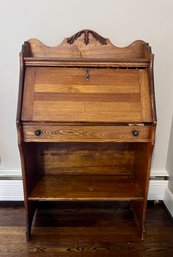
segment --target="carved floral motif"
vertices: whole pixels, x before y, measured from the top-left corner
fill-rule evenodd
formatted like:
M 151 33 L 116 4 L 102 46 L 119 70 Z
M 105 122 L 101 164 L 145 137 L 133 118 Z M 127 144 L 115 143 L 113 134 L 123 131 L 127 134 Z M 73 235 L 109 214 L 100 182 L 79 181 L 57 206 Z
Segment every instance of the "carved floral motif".
M 67 43 L 72 44 L 73 44 L 75 40 L 77 40 L 83 33 L 84 35 L 84 42 L 87 46 L 89 44 L 89 40 L 90 40 L 89 36 L 90 34 L 98 41 L 103 45 L 106 45 L 107 43 L 107 42 L 106 38 L 105 38 L 101 36 L 97 33 L 91 30 L 82 30 L 80 31 L 72 36 L 72 37 L 67 38 Z

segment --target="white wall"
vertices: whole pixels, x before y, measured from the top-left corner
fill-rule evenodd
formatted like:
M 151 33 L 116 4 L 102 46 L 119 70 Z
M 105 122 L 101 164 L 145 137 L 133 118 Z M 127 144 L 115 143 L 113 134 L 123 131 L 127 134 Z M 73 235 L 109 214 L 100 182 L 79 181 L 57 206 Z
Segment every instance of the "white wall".
M 24 40 L 33 37 L 39 38 L 40 40 L 49 45 L 55 45 L 61 42 L 63 38 L 72 35 L 81 29 L 88 28 L 92 29 L 104 36 L 110 38 L 112 42 L 120 46 L 125 46 L 137 39 L 142 39 L 150 43 L 155 54 L 155 82 L 157 106 L 158 118 L 158 124 L 156 144 L 152 166 L 153 171 L 165 170 L 169 137 L 173 110 L 173 77 L 172 73 L 173 67 L 173 31 L 172 27 L 173 21 L 173 1 L 171 0 L 107 0 L 49 0 L 0 0 L 0 59 L 0 119 L 1 123 L 0 142 L 0 158 L 1 156 L 0 170 L 8 170 L 12 172 L 16 170 L 20 170 L 20 166 L 15 125 L 15 118 L 17 102 L 19 65 L 18 58 L 18 53 Z

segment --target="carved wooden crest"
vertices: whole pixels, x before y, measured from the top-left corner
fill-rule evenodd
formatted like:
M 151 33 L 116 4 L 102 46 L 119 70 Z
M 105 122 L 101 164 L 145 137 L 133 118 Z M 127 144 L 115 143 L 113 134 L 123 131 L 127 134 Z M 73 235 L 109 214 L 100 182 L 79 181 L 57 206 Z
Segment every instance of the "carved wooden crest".
M 97 33 L 91 30 L 82 30 L 80 31 L 72 36 L 72 37 L 67 38 L 67 43 L 72 44 L 73 44 L 75 40 L 77 40 L 83 33 L 84 35 L 84 42 L 87 46 L 89 44 L 90 36 L 89 38 L 90 34 L 91 34 L 95 40 L 99 41 L 102 45 L 106 45 L 107 43 L 107 42 L 106 38 L 105 38 L 101 36 Z
M 103 37 L 97 33 L 91 30 L 82 30 L 78 32 L 72 36 L 64 39 L 60 45 L 51 47 L 44 44 L 37 39 L 31 39 L 25 42 L 23 50 L 25 58 L 51 58 L 57 59 L 62 61 L 75 60 L 81 61 L 88 60 L 93 60 L 97 62 L 98 60 L 107 61 L 113 61 L 117 62 L 121 61 L 126 62 L 130 61 L 141 62 L 149 62 L 151 55 L 151 50 L 149 44 L 141 40 L 137 40 L 128 46 L 124 47 L 118 47 L 112 44 L 110 40 Z

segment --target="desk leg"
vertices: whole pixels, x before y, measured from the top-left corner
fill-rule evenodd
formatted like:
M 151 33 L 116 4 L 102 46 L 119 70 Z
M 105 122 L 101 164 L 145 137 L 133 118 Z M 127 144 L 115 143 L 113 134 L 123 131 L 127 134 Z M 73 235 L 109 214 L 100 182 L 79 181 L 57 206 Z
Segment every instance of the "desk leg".
M 31 236 L 31 231 L 33 219 L 35 212 L 38 207 L 39 203 L 38 201 L 28 201 L 28 208 L 26 210 L 26 240 L 29 241 Z
M 139 237 L 140 235 L 141 240 L 144 240 L 145 226 L 144 228 L 145 224 L 145 220 L 146 208 L 146 204 L 145 202 L 147 201 L 132 201 L 131 203 L 134 214 L 138 227 Z

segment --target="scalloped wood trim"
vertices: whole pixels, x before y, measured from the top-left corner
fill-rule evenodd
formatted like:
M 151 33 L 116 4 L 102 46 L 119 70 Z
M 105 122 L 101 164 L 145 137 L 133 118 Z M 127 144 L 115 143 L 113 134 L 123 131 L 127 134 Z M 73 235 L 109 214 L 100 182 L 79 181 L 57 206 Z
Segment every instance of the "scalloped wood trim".
M 70 59 L 76 59 L 80 60 L 87 59 L 91 59 L 100 60 L 98 59 L 107 60 L 114 60 L 112 59 L 121 60 L 125 60 L 134 59 L 139 60 L 141 59 L 150 60 L 151 50 L 149 44 L 141 40 L 137 40 L 128 46 L 124 47 L 118 47 L 112 44 L 110 40 L 104 38 L 95 32 L 90 30 L 82 30 L 77 33 L 71 37 L 64 39 L 60 45 L 51 47 L 44 44 L 37 39 L 30 39 L 23 45 L 26 46 L 22 49 L 26 49 L 24 55 L 25 57 L 46 58 L 58 58 L 67 60 Z

